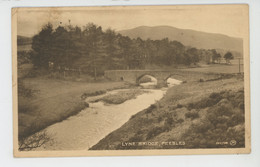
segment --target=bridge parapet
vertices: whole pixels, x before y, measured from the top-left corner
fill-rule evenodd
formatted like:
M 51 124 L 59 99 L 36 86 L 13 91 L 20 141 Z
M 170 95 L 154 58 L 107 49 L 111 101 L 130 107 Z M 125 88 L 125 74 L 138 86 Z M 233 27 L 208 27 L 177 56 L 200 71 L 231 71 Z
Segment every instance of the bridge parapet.
M 201 79 L 205 80 L 212 79 L 219 77 L 220 77 L 220 74 L 213 74 L 198 72 L 194 72 L 177 70 L 173 71 L 157 70 L 109 70 L 105 71 L 105 77 L 113 81 L 125 81 L 134 84 L 139 84 L 139 79 L 143 77 L 144 75 L 148 75 L 152 76 L 157 79 L 157 83 L 159 83 L 163 85 L 166 85 L 167 80 L 170 76 L 171 77 L 178 80 L 185 81 L 197 81 Z

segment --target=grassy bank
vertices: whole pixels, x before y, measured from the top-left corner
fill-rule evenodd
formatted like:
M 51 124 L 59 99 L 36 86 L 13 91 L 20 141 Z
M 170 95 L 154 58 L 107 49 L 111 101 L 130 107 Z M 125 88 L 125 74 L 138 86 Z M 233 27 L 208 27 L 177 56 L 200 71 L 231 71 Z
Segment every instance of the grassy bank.
M 244 103 L 243 80 L 239 77 L 231 77 L 233 78 L 215 80 L 204 82 L 190 82 L 170 88 L 162 100 L 146 109 L 132 116 L 132 118 L 122 126 L 122 127 L 111 133 L 91 148 L 92 150 L 123 149 L 150 149 L 154 148 L 158 149 L 177 148 L 209 148 L 232 147 L 244 147 Z M 158 142 L 157 145 L 138 145 L 138 142 Z M 131 146 L 126 146 L 121 143 L 123 142 L 128 142 L 135 143 Z M 237 141 L 236 145 L 231 145 L 228 143 L 232 140 Z M 217 144 L 217 142 L 229 142 L 226 144 Z
M 59 80 L 44 78 L 28 78 L 23 80 L 23 93 L 25 93 L 25 96 L 18 96 L 18 104 L 19 134 L 19 138 L 23 138 L 28 136 L 52 124 L 63 120 L 71 116 L 76 114 L 86 107 L 88 106 L 84 101 L 87 95 L 91 95 L 100 94 L 100 92 L 105 92 L 112 89 L 129 87 L 122 82 L 110 82 L 94 83 L 78 82 Z
M 139 89 L 129 89 L 131 90 L 126 90 L 118 92 L 114 94 L 107 95 L 99 99 L 95 100 L 95 102 L 102 101 L 108 104 L 119 104 L 123 103 L 128 100 L 136 98 L 137 96 L 142 94 L 146 92 L 147 92 L 147 91 Z

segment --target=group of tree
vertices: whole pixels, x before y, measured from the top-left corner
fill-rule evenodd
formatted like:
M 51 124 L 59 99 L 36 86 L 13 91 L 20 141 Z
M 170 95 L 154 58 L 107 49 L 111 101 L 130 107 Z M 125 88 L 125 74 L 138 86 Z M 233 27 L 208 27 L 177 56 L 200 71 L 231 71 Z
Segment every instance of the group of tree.
M 146 64 L 165 65 L 165 66 L 178 65 L 186 65 L 197 64 L 198 62 L 203 60 L 209 63 L 215 62 L 213 63 L 219 62 L 221 55 L 216 52 L 216 50 L 209 50 L 199 49 L 192 47 L 187 47 L 177 41 L 171 41 L 167 38 L 160 40 L 150 40 L 152 39 L 143 40 L 140 38 L 132 39 L 127 36 L 123 36 L 110 29 L 103 31 L 101 27 L 91 23 L 89 23 L 82 28 L 70 25 L 61 25 L 54 29 L 52 24 L 49 23 L 43 27 L 40 32 L 33 37 L 32 44 L 31 61 L 37 68 L 48 69 L 51 63 L 54 69 L 75 68 L 79 68 L 94 76 L 102 74 L 104 70 L 113 69 L 144 69 Z

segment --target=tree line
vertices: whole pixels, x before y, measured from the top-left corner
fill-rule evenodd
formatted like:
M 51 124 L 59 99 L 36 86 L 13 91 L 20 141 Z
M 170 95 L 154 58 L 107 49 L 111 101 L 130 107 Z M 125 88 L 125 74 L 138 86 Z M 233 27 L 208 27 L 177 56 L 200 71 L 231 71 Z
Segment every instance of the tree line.
M 150 39 L 144 40 L 140 38 L 132 39 L 127 36 L 124 36 L 110 29 L 103 31 L 101 26 L 98 26 L 92 23 L 89 23 L 82 28 L 77 26 L 67 25 L 60 25 L 54 29 L 52 24 L 48 23 L 42 27 L 41 31 L 32 38 L 32 50 L 30 53 L 31 60 L 35 67 L 42 69 L 49 69 L 50 65 L 54 69 L 75 68 L 79 68 L 83 71 L 93 76 L 99 75 L 103 74 L 104 70 L 115 69 L 144 69 L 147 64 L 162 66 L 177 66 L 182 65 L 189 66 L 193 64 L 197 64 L 200 61 L 204 61 L 208 63 L 219 63 L 221 56 L 215 49 L 208 50 L 202 49 L 198 49 L 194 47 L 188 47 L 177 41 L 172 41 L 167 38 L 160 40 L 152 40 Z

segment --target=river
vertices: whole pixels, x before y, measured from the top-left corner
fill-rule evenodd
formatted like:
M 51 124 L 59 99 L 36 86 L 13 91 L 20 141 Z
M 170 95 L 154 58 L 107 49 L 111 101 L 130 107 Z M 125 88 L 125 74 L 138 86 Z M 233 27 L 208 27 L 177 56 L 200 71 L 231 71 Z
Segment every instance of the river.
M 91 103 L 95 98 L 99 98 L 108 94 L 112 94 L 117 93 L 124 90 L 113 90 L 108 92 L 104 95 L 89 98 L 85 99 L 89 102 L 89 107 L 84 109 L 79 114 L 70 117 L 62 122 L 56 123 L 46 128 L 45 131 L 48 136 L 51 140 L 47 142 L 43 145 L 35 150 L 39 151 L 46 150 L 87 150 L 98 142 L 107 135 L 113 131 L 119 128 L 131 118 L 131 116 L 147 108 L 152 104 L 161 99 L 164 95 L 167 89 L 168 88 L 158 89 L 146 89 L 147 84 L 143 84 L 145 85 L 141 85 L 146 91 L 142 94 L 133 99 L 125 101 L 124 103 L 115 105 L 116 104 L 105 104 L 102 102 L 95 102 Z M 180 84 L 176 80 L 170 83 Z M 148 84 L 149 88 L 152 84 Z M 173 86 L 174 84 L 170 85 Z

